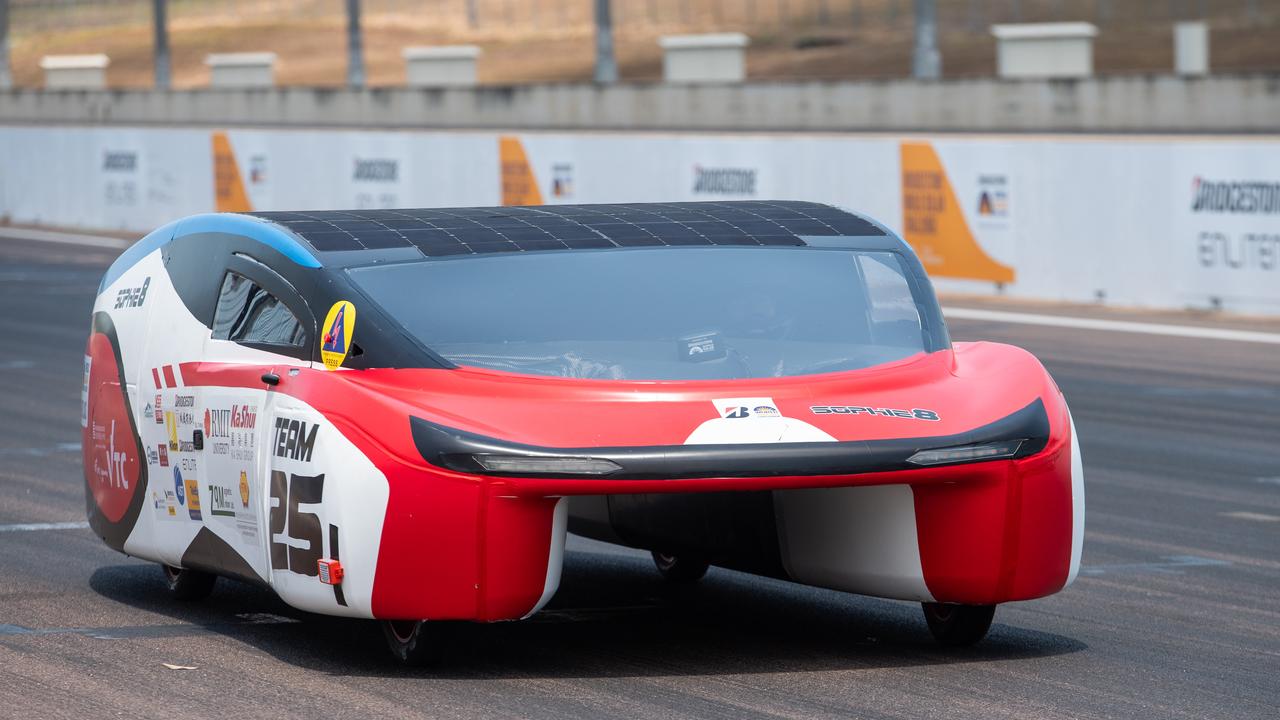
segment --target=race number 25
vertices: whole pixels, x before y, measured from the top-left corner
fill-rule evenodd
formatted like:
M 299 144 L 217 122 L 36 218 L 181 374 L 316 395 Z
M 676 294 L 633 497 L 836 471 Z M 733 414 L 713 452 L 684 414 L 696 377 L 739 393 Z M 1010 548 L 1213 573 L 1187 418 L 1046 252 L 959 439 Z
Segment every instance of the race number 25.
M 324 474 L 314 475 L 287 474 L 283 471 L 272 470 L 270 491 L 272 500 L 269 516 L 271 565 L 273 570 L 286 570 L 309 576 L 318 576 L 318 560 L 322 559 L 323 547 L 322 524 L 316 514 L 299 511 L 299 505 L 320 503 L 323 495 Z M 280 540 L 276 537 L 287 537 L 292 543 Z

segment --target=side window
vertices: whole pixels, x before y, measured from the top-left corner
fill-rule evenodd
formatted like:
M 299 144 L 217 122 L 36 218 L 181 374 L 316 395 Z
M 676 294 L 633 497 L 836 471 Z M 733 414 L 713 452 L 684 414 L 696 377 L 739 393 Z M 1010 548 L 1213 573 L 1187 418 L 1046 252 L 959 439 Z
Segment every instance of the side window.
M 224 279 L 215 312 L 213 327 L 213 339 L 280 345 L 301 346 L 306 342 L 302 326 L 285 304 L 247 278 L 234 272 L 228 272 Z
M 923 331 L 918 309 L 902 267 L 896 256 L 890 253 L 859 253 L 859 261 L 866 284 L 870 307 L 870 316 L 876 340 L 885 345 L 916 347 L 923 342 Z

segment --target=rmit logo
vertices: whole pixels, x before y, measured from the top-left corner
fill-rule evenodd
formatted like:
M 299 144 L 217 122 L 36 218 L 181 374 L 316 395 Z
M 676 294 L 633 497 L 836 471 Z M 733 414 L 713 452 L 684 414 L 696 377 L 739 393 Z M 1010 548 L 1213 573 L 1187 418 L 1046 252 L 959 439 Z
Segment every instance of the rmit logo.
M 319 425 L 311 425 L 308 429 L 308 422 L 285 418 L 277 418 L 275 423 L 276 439 L 275 455 L 279 457 L 310 462 Z
M 216 437 L 221 437 L 223 438 L 231 436 L 229 432 L 232 418 L 232 409 L 206 409 L 204 423 L 206 436 L 211 438 Z

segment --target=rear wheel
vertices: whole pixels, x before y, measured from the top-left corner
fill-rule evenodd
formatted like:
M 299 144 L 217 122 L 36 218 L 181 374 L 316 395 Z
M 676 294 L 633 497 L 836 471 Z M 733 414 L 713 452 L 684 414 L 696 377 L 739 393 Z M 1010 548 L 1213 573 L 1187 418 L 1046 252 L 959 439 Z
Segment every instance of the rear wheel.
M 657 568 L 664 578 L 671 582 L 680 583 L 690 583 L 701 579 L 706 573 L 710 564 L 705 560 L 696 556 L 676 555 L 653 551 L 652 556 Z
M 427 664 L 439 659 L 442 654 L 442 650 L 439 633 L 435 631 L 440 624 L 423 621 L 410 621 L 389 620 L 381 622 L 384 635 L 391 652 L 401 664 L 413 666 Z
M 212 591 L 217 579 L 216 575 L 196 570 L 172 567 L 166 564 L 162 566 L 167 585 L 173 597 L 178 600 L 185 601 L 199 600 L 208 596 Z
M 922 603 L 924 614 L 929 628 L 936 642 L 943 646 L 956 647 L 970 646 L 982 640 L 987 633 L 992 622 L 996 605 L 967 605 L 940 603 Z

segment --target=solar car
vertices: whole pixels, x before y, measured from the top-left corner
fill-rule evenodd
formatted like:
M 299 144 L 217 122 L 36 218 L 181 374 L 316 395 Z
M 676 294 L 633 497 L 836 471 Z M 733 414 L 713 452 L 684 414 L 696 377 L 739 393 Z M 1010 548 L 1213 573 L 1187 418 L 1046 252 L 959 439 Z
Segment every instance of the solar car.
M 848 592 L 922 603 L 929 630 L 944 645 L 970 645 L 986 635 L 997 603 L 1050 596 L 1073 581 L 1079 566 L 1083 532 L 1083 475 L 1076 433 L 1063 394 L 1033 355 L 1002 343 L 952 343 L 930 282 L 911 248 L 882 224 L 841 209 L 808 202 L 726 202 L 211 214 L 189 217 L 155 230 L 122 254 L 101 279 L 84 357 L 83 460 L 90 527 L 109 547 L 159 564 L 178 599 L 203 598 L 219 576 L 254 583 L 304 611 L 379 620 L 395 657 L 414 663 L 448 651 L 434 630 L 454 622 L 529 618 L 550 600 L 559 585 L 567 532 L 651 551 L 658 571 L 672 582 L 693 582 L 714 566 Z

